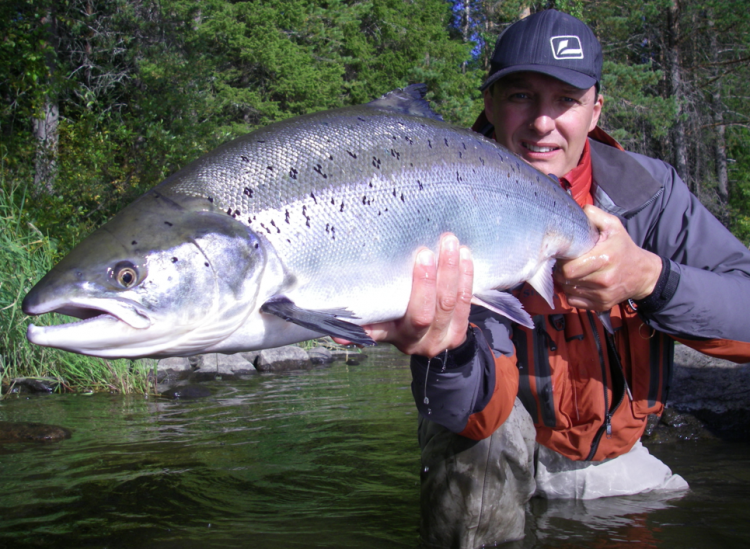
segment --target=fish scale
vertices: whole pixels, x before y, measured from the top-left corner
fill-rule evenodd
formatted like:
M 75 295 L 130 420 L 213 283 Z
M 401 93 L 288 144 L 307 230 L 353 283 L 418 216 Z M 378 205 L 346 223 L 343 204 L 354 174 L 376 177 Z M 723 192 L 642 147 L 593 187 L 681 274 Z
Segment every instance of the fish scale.
M 226 304 L 214 306 L 204 323 L 223 327 L 200 327 L 203 350 L 233 351 L 274 346 L 326 333 L 362 339 L 364 333 L 351 323 L 362 324 L 402 317 L 408 300 L 415 254 L 422 245 L 437 251 L 440 235 L 449 230 L 473 251 L 475 271 L 474 296 L 485 305 L 523 323 L 525 312 L 492 289 L 507 289 L 527 279 L 551 301 L 550 269 L 555 258 L 575 258 L 592 247 L 597 237 L 579 206 L 555 183 L 497 144 L 475 133 L 445 124 L 423 106 L 417 88 L 407 88 L 365 105 L 311 114 L 273 124 L 224 145 L 175 173 L 112 221 L 111 235 L 136 230 L 129 216 L 150 207 L 140 218 L 169 217 L 170 233 L 156 239 L 151 255 L 144 253 L 144 266 L 157 264 L 152 255 L 168 254 L 174 237 L 182 246 L 192 232 L 203 236 L 194 241 L 206 265 L 225 265 L 212 284 L 220 298 L 227 292 Z M 194 345 L 159 343 L 164 347 L 147 351 L 152 355 L 194 353 Z M 140 314 L 156 319 L 158 299 L 134 298 Z M 154 240 L 152 236 L 127 232 L 121 241 Z M 227 225 L 230 238 L 210 236 L 217 226 Z M 245 273 L 231 280 L 227 270 Z M 242 266 L 249 261 L 258 263 L 244 272 Z M 138 287 L 127 290 L 133 295 L 143 290 Z M 183 211 L 185 222 L 173 217 Z M 29 305 L 30 312 L 43 308 Z

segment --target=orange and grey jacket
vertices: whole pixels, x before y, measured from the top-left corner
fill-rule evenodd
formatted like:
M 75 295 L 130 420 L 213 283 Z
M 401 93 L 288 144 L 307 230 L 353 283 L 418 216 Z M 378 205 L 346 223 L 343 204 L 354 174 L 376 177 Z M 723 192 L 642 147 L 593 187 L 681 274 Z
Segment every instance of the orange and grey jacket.
M 621 150 L 598 128 L 590 136 L 594 204 L 619 218 L 636 244 L 662 257 L 663 271 L 653 295 L 635 304 L 624 303 L 610 311 L 614 334 L 607 333 L 595 313 L 570 307 L 561 292 L 556 293 L 554 310 L 527 284 L 514 291 L 534 320 L 534 330 L 519 326 L 482 308 L 472 308 L 468 340 L 459 348 L 429 360 L 416 356 L 412 358 L 412 390 L 421 415 L 473 440 L 488 437 L 509 415 L 517 394 L 535 422 L 538 442 L 574 460 L 601 460 L 626 453 L 643 434 L 648 414 L 661 414 L 669 388 L 675 339 L 710 355 L 740 362 L 750 361 L 750 325 L 744 317 L 750 306 L 750 252 L 693 196 L 671 166 L 661 161 Z

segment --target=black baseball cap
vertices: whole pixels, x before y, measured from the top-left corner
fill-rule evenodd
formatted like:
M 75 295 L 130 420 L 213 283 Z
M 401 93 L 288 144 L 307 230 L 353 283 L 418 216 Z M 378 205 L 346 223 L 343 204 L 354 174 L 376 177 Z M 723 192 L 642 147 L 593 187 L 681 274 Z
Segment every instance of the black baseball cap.
M 553 9 L 548 9 L 529 16 L 511 25 L 498 37 L 492 59 L 489 75 L 480 90 L 484 90 L 506 75 L 518 72 L 530 71 L 549 75 L 579 89 L 587 89 L 599 83 L 601 76 L 603 59 L 601 45 L 589 27 L 577 18 Z

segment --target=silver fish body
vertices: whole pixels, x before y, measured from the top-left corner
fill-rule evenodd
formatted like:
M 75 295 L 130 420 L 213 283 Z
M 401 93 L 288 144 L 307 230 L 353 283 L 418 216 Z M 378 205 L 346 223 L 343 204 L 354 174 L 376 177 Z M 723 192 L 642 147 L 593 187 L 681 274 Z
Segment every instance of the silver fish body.
M 53 327 L 28 327 L 31 342 L 98 356 L 119 357 L 187 355 L 210 351 L 232 352 L 278 346 L 328 333 L 357 341 L 357 326 L 402 317 L 408 302 L 415 254 L 422 245 L 436 250 L 441 233 L 451 231 L 472 250 L 475 267 L 474 293 L 478 302 L 507 313 L 507 294 L 496 293 L 527 280 L 551 301 L 551 269 L 555 258 L 576 258 L 590 249 L 598 237 L 579 206 L 554 182 L 490 140 L 427 116 L 413 86 L 366 105 L 316 113 L 272 124 L 226 144 L 178 171 L 90 236 L 35 286 L 24 301 L 24 310 L 31 315 L 55 310 L 85 319 L 83 323 Z M 508 315 L 520 321 L 517 310 Z

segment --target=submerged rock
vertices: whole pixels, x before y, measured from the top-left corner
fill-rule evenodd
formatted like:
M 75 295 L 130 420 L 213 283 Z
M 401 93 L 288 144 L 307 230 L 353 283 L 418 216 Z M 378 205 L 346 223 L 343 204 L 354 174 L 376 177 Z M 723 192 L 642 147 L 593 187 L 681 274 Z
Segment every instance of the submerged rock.
M 183 386 L 173 387 L 161 393 L 162 397 L 174 399 L 186 399 L 188 400 L 204 398 L 211 396 L 212 394 L 211 390 L 207 387 L 200 385 L 185 385 Z
M 29 422 L 10 422 L 0 421 L 0 443 L 23 442 L 53 442 L 69 438 L 73 433 L 69 430 L 60 426 Z

